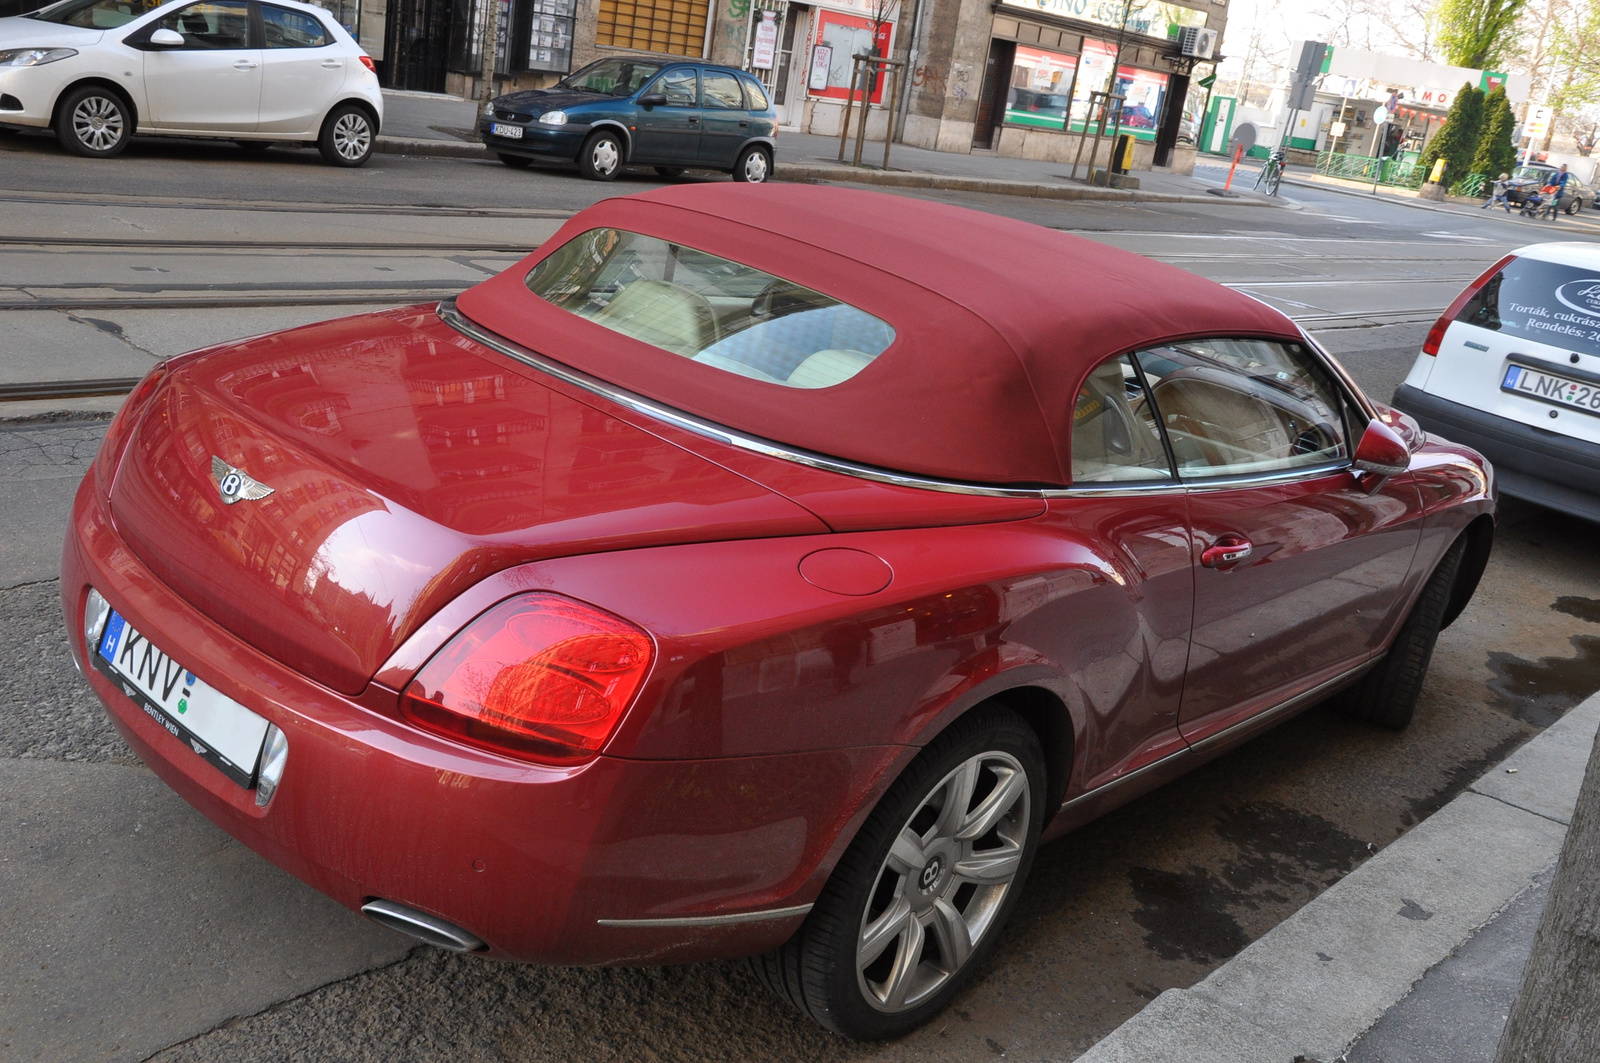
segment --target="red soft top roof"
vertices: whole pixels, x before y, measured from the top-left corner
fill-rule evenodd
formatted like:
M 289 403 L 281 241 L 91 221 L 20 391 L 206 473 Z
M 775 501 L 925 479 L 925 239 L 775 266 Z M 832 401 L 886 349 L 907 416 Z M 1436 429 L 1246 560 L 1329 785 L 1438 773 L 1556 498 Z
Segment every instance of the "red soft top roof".
M 1068 234 L 986 213 L 894 195 L 800 184 L 715 184 L 678 186 L 602 202 L 576 215 L 530 258 L 459 296 L 458 309 L 473 321 L 553 359 L 642 395 L 739 431 L 854 462 L 942 479 L 994 484 L 1066 484 L 1075 394 L 1088 372 L 1108 356 L 1199 334 L 1300 338 L 1288 318 L 1250 298 L 1188 272 Z M 848 302 L 891 323 L 896 341 L 858 375 L 829 388 L 808 390 L 749 379 L 660 350 L 558 308 L 530 293 L 523 282 L 532 265 L 580 232 L 608 226 L 648 234 L 752 266 Z

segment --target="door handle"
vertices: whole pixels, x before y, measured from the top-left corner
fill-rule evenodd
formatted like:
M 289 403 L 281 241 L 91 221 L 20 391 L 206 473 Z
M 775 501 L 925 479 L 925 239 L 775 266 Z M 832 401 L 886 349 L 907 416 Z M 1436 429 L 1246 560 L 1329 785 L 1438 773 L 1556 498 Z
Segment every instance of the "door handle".
M 691 116 L 687 118 L 687 122 L 692 125 L 699 123 L 699 118 Z
M 1201 554 L 1201 562 L 1204 567 L 1218 568 L 1232 565 L 1243 560 L 1251 554 L 1253 546 L 1249 540 L 1237 534 L 1229 533 L 1219 537 L 1214 544 L 1204 549 Z
M 344 65 L 343 60 L 330 59 L 322 61 L 321 66 L 326 69 L 341 69 Z
M 256 63 L 248 60 L 241 59 L 235 61 L 233 64 L 234 69 L 244 71 L 255 69 L 257 65 Z
M 747 120 L 742 120 L 738 123 L 740 128 L 748 128 L 751 123 Z

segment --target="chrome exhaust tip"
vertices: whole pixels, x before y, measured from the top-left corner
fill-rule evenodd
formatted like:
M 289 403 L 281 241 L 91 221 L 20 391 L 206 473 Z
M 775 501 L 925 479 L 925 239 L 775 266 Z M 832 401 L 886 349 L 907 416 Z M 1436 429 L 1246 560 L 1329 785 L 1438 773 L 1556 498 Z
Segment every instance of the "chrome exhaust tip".
M 474 935 L 434 916 L 395 902 L 380 899 L 367 902 L 361 908 L 362 914 L 376 922 L 433 946 L 453 951 L 470 952 L 485 949 L 485 943 Z

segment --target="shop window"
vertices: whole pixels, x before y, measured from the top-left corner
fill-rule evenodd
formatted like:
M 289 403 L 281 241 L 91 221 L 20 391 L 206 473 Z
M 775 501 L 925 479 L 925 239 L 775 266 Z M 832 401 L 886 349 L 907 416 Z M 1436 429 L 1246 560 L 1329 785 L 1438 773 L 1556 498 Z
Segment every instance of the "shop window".
M 600 0 L 598 20 L 596 28 L 596 44 L 688 56 L 700 57 L 704 54 L 708 7 L 706 0 Z
M 1016 49 L 1011 81 L 1006 104 L 1005 121 L 1014 124 L 1063 129 L 1068 111 L 1078 62 L 1077 57 L 1018 45 Z
M 874 24 L 870 19 L 818 8 L 816 17 L 818 26 L 817 41 L 811 59 L 814 68 L 818 65 L 818 51 L 826 48 L 826 83 L 822 84 L 815 69 L 810 82 L 810 95 L 843 101 L 849 94 L 854 65 L 853 56 L 860 53 L 871 53 L 875 48 L 878 55 L 889 56 L 893 36 L 894 22 L 882 22 L 874 33 Z M 872 93 L 872 103 L 881 105 L 888 77 L 879 77 Z M 859 102 L 861 89 L 858 85 L 856 98 Z
M 1112 92 L 1124 96 L 1122 130 L 1140 139 L 1153 140 L 1160 122 L 1169 78 L 1169 74 L 1118 65 Z M 1071 129 L 1082 132 L 1086 125 L 1097 126 L 1099 113 L 1090 114 L 1090 93 L 1104 91 L 1117 54 L 1115 45 L 1090 38 L 1084 38 L 1076 89 L 1071 102 Z M 1108 119 L 1107 132 L 1112 128 Z

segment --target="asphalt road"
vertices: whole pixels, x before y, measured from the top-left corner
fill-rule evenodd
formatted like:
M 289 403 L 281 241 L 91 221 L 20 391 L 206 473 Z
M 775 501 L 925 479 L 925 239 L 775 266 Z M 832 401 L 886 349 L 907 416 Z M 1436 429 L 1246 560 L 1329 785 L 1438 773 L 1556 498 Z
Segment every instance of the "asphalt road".
M 1092 1043 L 1165 988 L 1191 984 L 1449 799 L 1483 769 L 1600 685 L 1600 569 L 1591 526 L 1530 507 L 1506 505 L 1497 549 L 1477 600 L 1440 642 L 1416 723 L 1402 735 L 1374 730 L 1319 709 L 1043 850 L 996 959 L 942 1020 L 892 1046 L 856 1046 L 824 1034 L 765 993 L 738 963 L 641 970 L 540 969 L 420 949 L 341 910 L 231 841 L 158 783 L 116 738 L 68 661 L 56 603 L 55 565 L 67 502 L 102 428 L 93 422 L 0 425 L 0 814 L 0 1059 L 357 1060 L 1063 1059 Z M 409 292 L 458 289 L 502 267 L 594 198 L 655 184 L 592 185 L 565 174 L 510 172 L 497 164 L 379 156 L 361 171 L 330 170 L 305 151 L 247 157 L 228 147 L 142 143 L 110 165 L 62 156 L 48 140 L 0 137 L 0 383 L 138 373 L 155 358 L 223 338 L 359 310 Z M 1466 211 L 1435 211 L 1289 186 L 1287 209 L 1155 204 L 1088 205 L 960 194 L 934 197 L 1066 229 L 1173 262 L 1271 301 L 1316 331 L 1376 398 L 1387 399 L 1440 305 L 1504 250 L 1539 239 L 1595 235 L 1588 218 L 1545 224 Z

